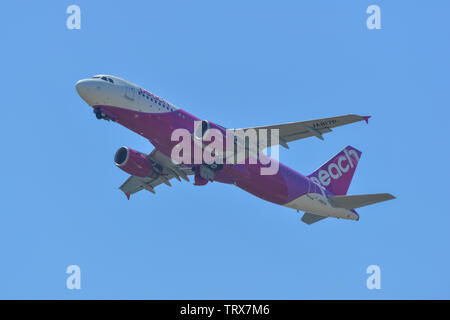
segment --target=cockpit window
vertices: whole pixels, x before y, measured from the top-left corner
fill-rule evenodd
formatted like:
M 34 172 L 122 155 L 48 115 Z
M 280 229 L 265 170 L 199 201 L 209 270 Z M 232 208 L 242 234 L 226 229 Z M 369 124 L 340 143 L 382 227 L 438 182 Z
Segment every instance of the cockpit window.
M 96 79 L 101 79 L 108 82 L 113 83 L 115 82 L 111 79 L 111 78 L 103 76 L 94 76 L 91 78 Z

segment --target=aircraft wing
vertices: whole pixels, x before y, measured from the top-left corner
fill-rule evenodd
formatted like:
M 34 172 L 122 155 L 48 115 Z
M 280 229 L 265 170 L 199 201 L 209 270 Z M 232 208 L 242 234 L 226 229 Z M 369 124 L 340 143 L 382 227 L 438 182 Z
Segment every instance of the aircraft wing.
M 170 158 L 169 158 L 159 151 L 155 149 L 148 157 L 153 166 L 153 172 L 151 176 L 143 178 L 135 176 L 131 176 L 119 187 L 127 196 L 129 199 L 130 195 L 145 189 L 155 194 L 154 188 L 163 183 L 169 186 L 171 186 L 170 180 L 175 178 L 181 182 L 181 178 L 189 182 L 188 176 L 194 174 L 190 168 L 185 167 L 173 164 Z
M 322 140 L 323 140 L 323 134 L 332 131 L 331 128 L 337 127 L 364 120 L 367 124 L 370 116 L 362 116 L 351 114 L 347 115 L 313 120 L 272 125 L 248 128 L 234 129 L 237 131 L 242 130 L 253 129 L 257 131 L 261 129 L 279 129 L 279 144 L 286 148 L 289 148 L 287 144 L 289 142 L 314 136 Z M 274 141 L 273 145 L 269 138 L 268 147 L 276 144 Z

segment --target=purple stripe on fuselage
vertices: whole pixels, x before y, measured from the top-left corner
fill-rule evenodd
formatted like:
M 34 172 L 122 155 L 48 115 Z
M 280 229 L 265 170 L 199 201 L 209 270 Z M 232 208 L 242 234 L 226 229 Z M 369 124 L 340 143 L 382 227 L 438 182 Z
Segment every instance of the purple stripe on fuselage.
M 283 205 L 307 193 L 321 193 L 319 187 L 308 178 L 279 162 L 279 171 L 274 175 L 261 175 L 261 170 L 262 164 L 225 164 L 222 170 L 216 172 L 215 181 L 224 183 L 233 184 L 254 195 L 265 200 L 278 204 Z M 171 141 L 171 136 L 174 129 L 183 128 L 192 132 L 194 127 L 193 122 L 202 120 L 180 109 L 174 111 L 162 113 L 152 113 L 140 112 L 113 106 L 98 105 L 93 108 L 99 108 L 120 124 L 146 138 L 161 152 L 171 158 L 171 151 L 178 141 Z M 216 125 L 212 123 L 211 126 L 223 131 L 223 127 Z M 272 158 L 271 161 L 277 161 Z

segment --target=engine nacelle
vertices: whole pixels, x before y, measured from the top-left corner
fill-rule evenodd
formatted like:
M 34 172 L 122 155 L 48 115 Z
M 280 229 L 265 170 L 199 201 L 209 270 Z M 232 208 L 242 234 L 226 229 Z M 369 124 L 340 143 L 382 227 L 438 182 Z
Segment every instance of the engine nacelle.
M 136 151 L 130 148 L 126 147 L 122 147 L 117 150 L 114 159 L 115 165 L 124 171 L 132 175 L 140 177 L 146 177 L 150 176 L 153 170 L 152 164 L 150 162 L 147 158 L 145 154 Z
M 210 128 L 210 123 L 206 120 L 201 120 L 203 121 L 198 121 L 194 129 L 194 133 L 193 135 L 195 139 L 200 140 L 204 137 L 206 133 Z

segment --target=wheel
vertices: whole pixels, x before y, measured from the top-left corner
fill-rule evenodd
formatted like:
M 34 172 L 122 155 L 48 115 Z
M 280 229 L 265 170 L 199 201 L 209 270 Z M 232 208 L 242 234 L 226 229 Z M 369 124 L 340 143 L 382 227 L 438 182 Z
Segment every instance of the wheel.
M 210 164 L 209 167 L 211 169 L 214 171 L 217 171 L 222 169 L 223 168 L 223 164 L 218 164 L 214 162 L 215 163 Z
M 102 113 L 100 109 L 96 108 L 92 111 L 94 112 L 97 119 L 102 119 Z

